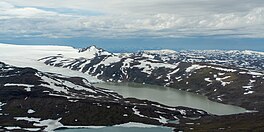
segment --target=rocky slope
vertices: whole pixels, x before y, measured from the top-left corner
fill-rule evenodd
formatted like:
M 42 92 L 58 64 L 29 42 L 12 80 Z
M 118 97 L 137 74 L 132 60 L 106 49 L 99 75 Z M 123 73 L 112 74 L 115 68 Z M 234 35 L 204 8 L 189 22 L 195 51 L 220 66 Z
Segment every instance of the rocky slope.
M 79 54 L 89 54 L 89 58 L 85 57 L 77 57 L 72 58 L 66 57 L 62 54 L 53 56 L 48 56 L 39 60 L 44 63 L 51 66 L 66 68 L 83 72 L 108 82 L 133 82 L 159 85 L 171 87 L 204 95 L 215 101 L 240 106 L 252 110 L 264 110 L 264 95 L 262 94 L 264 91 L 264 85 L 263 60 L 264 56 L 262 52 L 244 51 L 184 51 L 178 52 L 170 50 L 146 51 L 135 53 L 130 53 L 116 54 L 110 53 L 102 49 L 98 49 L 93 46 L 80 51 Z
M 209 116 L 206 112 L 199 110 L 182 107 L 171 107 L 145 100 L 140 100 L 133 98 L 124 98 L 116 93 L 105 89 L 94 87 L 85 79 L 77 77 L 68 77 L 57 74 L 49 73 L 44 73 L 32 68 L 21 68 L 10 66 L 0 62 L 0 131 L 51 131 L 58 128 L 63 128 L 69 126 L 106 126 L 134 122 L 157 125 L 162 125 L 176 127 L 183 121 L 189 120 L 198 119 L 204 116 Z M 170 123 L 169 121 L 173 121 L 175 123 Z

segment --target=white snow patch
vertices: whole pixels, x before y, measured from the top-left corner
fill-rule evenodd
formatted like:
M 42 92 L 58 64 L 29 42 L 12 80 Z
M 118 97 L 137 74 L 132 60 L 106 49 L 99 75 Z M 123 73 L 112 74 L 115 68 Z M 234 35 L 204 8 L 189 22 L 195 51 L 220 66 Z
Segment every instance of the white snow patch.
M 242 88 L 246 89 L 250 89 L 254 86 L 242 86 Z
M 193 65 L 187 68 L 186 71 L 187 72 L 191 72 L 195 70 L 201 69 L 206 67 L 208 66 L 203 66 L 195 64 L 193 64 Z
M 98 93 L 97 92 L 89 88 L 84 87 L 79 85 L 74 84 L 68 81 L 63 82 L 64 85 L 68 87 L 72 88 L 76 90 L 84 90 L 88 92 L 94 93 Z
M 8 130 L 17 130 L 21 129 L 21 127 L 15 126 L 14 127 L 12 126 L 8 127 L 4 127 Z
M 241 52 L 244 54 L 251 55 L 253 54 L 264 55 L 264 52 L 253 51 L 249 50 L 245 50 Z
M 8 83 L 3 86 L 8 87 L 27 87 L 24 89 L 28 92 L 30 92 L 32 87 L 34 87 L 34 85 L 22 84 L 14 84 Z
M 217 100 L 221 101 L 223 100 L 219 97 L 218 96 Z
M 225 74 L 226 73 L 218 73 L 219 76 L 221 76 Z
M 255 80 L 250 80 L 250 84 L 251 84 L 257 81 Z
M 140 114 L 140 113 L 136 108 L 136 106 L 131 109 L 134 111 L 134 114 L 139 116 L 140 117 L 145 117 L 145 116 Z
M 40 131 L 42 129 L 40 128 L 23 128 L 23 130 L 32 131 Z
M 141 115 L 140 113 L 136 108 L 136 106 L 131 109 L 134 111 L 134 114 L 140 116 L 138 117 L 143 117 L 157 120 L 161 123 L 167 123 L 167 119 L 161 116 L 159 118 L 155 118 L 144 116 L 146 115 Z
M 31 117 L 32 118 L 26 117 L 15 117 L 14 119 L 18 120 L 16 121 L 23 120 L 30 122 L 38 122 L 42 119 L 39 118 L 35 118 Z
M 61 84 L 61 82 L 59 82 L 56 80 L 49 78 L 45 76 L 42 76 L 41 79 L 45 81 L 43 82 L 47 82 L 49 84 L 41 84 L 41 86 L 51 88 L 55 91 L 59 92 L 68 93 L 67 89 L 63 87 L 56 86 L 54 83 L 54 82 L 58 82 L 56 83 Z
M 79 101 L 80 100 L 69 100 L 67 101 L 75 103 Z
M 53 131 L 58 128 L 63 127 L 63 125 L 59 122 L 61 119 L 62 118 L 55 120 L 50 119 L 44 120 L 39 119 L 41 118 L 36 118 L 20 117 L 15 117 L 15 119 L 19 121 L 19 120 L 23 120 L 31 122 L 36 122 L 32 125 L 39 127 L 45 127 L 44 131 L 49 131 L 47 132 Z
M 2 106 L 3 106 L 7 103 L 4 103 L 0 102 L 0 111 L 2 111 Z
M 178 110 L 181 114 L 182 115 L 186 115 L 186 110 Z
M 35 123 L 32 125 L 37 126 L 45 126 L 47 127 L 43 130 L 45 131 L 53 131 L 58 128 L 63 127 L 63 125 L 58 121 L 61 119 L 56 120 L 48 119 L 49 120 L 45 120 L 38 122 L 40 123 Z
M 248 74 L 256 76 L 263 76 L 263 73 L 255 72 L 251 71 L 246 74 Z
M 255 92 L 253 91 L 247 91 L 249 92 L 245 92 L 244 95 L 253 94 Z
M 167 123 L 168 120 L 165 118 L 161 116 L 159 116 L 160 120 L 159 118 L 159 122 L 164 124 Z
M 232 76 L 227 76 L 222 78 L 216 77 L 216 81 L 220 81 L 222 86 L 225 86 L 232 83 L 232 81 L 228 82 L 222 81 L 225 80 L 231 77 Z
M 209 67 L 217 70 L 229 72 L 236 72 L 237 70 L 225 68 L 218 67 L 208 66 Z
M 106 59 L 99 63 L 99 65 L 103 64 L 104 66 L 108 66 L 112 64 L 120 61 L 122 59 L 116 56 L 110 56 L 112 57 L 107 57 Z
M 136 67 L 144 70 L 141 71 L 150 75 L 154 69 L 158 68 L 162 68 L 162 67 L 166 68 L 173 69 L 177 68 L 177 65 L 170 64 L 164 63 L 154 63 L 147 60 L 140 60 L 139 62 L 140 64 L 133 67 Z
M 28 114 L 32 114 L 36 112 L 35 111 L 31 109 L 30 108 L 27 112 Z
M 149 59 L 154 59 L 155 56 L 143 53 L 142 56 L 142 57 L 151 58 Z
M 205 78 L 204 80 L 211 83 L 212 82 L 214 81 L 210 80 L 210 78 Z

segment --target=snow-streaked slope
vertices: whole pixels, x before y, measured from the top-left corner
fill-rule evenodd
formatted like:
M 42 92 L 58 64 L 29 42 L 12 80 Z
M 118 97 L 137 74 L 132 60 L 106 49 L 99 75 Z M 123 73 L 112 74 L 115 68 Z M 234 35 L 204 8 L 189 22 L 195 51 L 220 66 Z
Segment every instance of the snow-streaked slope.
M 30 68 L 23 68 L 11 66 L 0 62 L 0 110 L 1 122 L 6 122 L 0 126 L 1 131 L 5 131 L 9 130 L 14 131 L 21 131 L 38 128 L 37 131 L 53 131 L 58 128 L 63 128 L 64 126 L 72 126 L 78 128 L 78 126 L 109 126 L 122 124 L 131 122 L 144 123 L 151 125 L 167 125 L 172 120 L 178 123 L 181 119 L 193 121 L 193 119 L 199 119 L 204 116 L 208 116 L 207 112 L 201 110 L 184 107 L 172 107 L 153 102 L 146 100 L 141 100 L 134 98 L 126 98 L 110 90 L 92 86 L 86 79 L 78 77 L 70 77 L 52 73 L 46 73 Z
M 264 52 L 260 52 L 248 50 L 242 51 L 243 54 L 253 55 L 252 54 L 264 55 Z
M 37 60 L 39 59 L 48 56 L 60 54 L 63 54 L 65 58 L 66 57 L 73 58 L 77 58 L 81 57 L 85 55 L 88 56 L 92 57 L 93 54 L 88 54 L 86 55 L 85 52 L 80 52 L 79 54 L 79 50 L 72 47 L 64 46 L 43 46 L 23 45 L 22 45 L 0 44 L 0 61 L 4 62 L 11 65 L 23 67 L 31 67 L 39 70 L 45 72 L 53 72 L 69 76 L 76 76 L 85 78 L 91 82 L 98 82 L 99 80 L 86 74 L 81 73 L 83 72 L 73 71 L 68 69 L 53 67 L 48 66 Z M 94 53 L 97 51 L 93 52 Z
M 138 83 L 159 85 L 167 87 L 171 87 L 200 94 L 209 96 L 211 100 L 230 104 L 234 104 L 236 103 L 241 106 L 244 102 L 248 102 L 248 100 L 255 101 L 253 98 L 262 98 L 262 95 L 257 94 L 263 87 L 264 74 L 262 69 L 264 65 L 263 57 L 261 54 L 249 53 L 245 54 L 244 51 L 224 51 L 220 50 L 188 51 L 171 52 L 164 50 L 166 51 L 151 51 L 149 52 L 143 51 L 131 54 L 127 54 L 123 55 L 119 54 L 103 55 L 98 55 L 92 59 L 88 58 L 68 58 L 63 55 L 57 55 L 49 56 L 40 59 L 40 61 L 50 66 L 76 70 L 96 77 L 107 82 L 134 82 Z M 247 105 L 242 107 L 252 108 L 252 106 Z M 258 107 L 258 101 L 253 107 Z M 252 83 L 247 83 L 251 80 L 255 81 Z M 234 95 L 238 98 L 233 99 Z

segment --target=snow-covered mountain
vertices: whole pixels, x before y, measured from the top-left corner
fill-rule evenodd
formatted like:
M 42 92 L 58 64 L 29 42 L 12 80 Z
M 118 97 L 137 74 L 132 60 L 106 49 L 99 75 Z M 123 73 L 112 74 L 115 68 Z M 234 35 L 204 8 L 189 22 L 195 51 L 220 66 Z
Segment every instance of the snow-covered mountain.
M 259 99 L 257 92 L 264 87 L 263 58 L 264 57 L 260 52 L 246 51 L 223 51 L 219 50 L 201 51 L 184 51 L 176 52 L 169 50 L 162 50 L 160 51 L 141 51 L 136 53 L 118 54 L 107 54 L 97 55 L 87 58 L 83 57 L 77 58 L 65 57 L 63 54 L 45 57 L 38 60 L 50 66 L 66 68 L 82 72 L 92 76 L 94 76 L 101 80 L 109 82 L 133 82 L 147 84 L 152 84 L 165 86 L 207 95 L 212 100 L 227 103 L 234 103 L 241 100 L 240 106 L 248 108 L 253 108 L 248 104 L 246 105 L 242 102 L 246 102 L 252 98 L 258 97 Z M 231 98 L 234 96 L 240 96 L 237 98 Z M 261 107 L 255 104 L 254 107 Z M 88 47 L 87 51 L 91 51 Z M 233 92 L 229 92 L 231 88 Z M 95 46 L 91 48 L 94 50 Z
M 125 98 L 110 90 L 93 87 L 90 83 L 101 81 L 112 82 L 133 82 L 160 85 L 174 88 L 204 95 L 211 100 L 243 107 L 249 110 L 264 111 L 264 94 L 263 52 L 250 51 L 224 51 L 220 50 L 192 51 L 152 50 L 142 51 L 134 53 L 112 53 L 93 46 L 83 49 L 77 49 L 65 46 L 24 46 L 0 44 L 0 61 L 5 62 L 0 64 L 0 130 L 6 131 L 7 130 L 34 130 L 38 131 L 43 130 L 49 131 L 58 128 L 70 126 L 107 125 L 121 124 L 131 122 L 135 122 L 158 125 L 163 125 L 181 128 L 182 125 L 188 129 L 195 126 L 188 126 L 189 121 L 200 123 L 206 123 L 198 126 L 205 127 L 208 119 L 210 119 L 211 123 L 218 123 L 217 117 L 210 115 L 203 111 L 182 107 L 169 107 L 153 102 L 131 98 Z M 263 118 L 261 111 L 259 113 L 235 115 L 230 117 L 224 116 L 218 117 L 225 122 L 227 118 L 238 118 L 245 121 Z M 200 121 L 198 117 L 203 118 Z
M 51 46 L 47 45 L 43 46 L 37 45 L 39 46 L 29 45 L 20 45 L 4 44 L 0 44 L 0 61 L 1 61 L 7 64 L 20 67 L 31 67 L 39 70 L 39 71 L 55 73 L 62 74 L 68 76 L 76 76 L 85 78 L 91 82 L 96 82 L 101 81 L 94 77 L 87 75 L 83 74 L 82 72 L 61 68 L 52 67 L 44 65 L 43 62 L 37 60 L 46 56 L 50 56 L 55 55 L 62 54 L 65 56 L 63 57 L 72 58 L 80 58 L 83 56 L 80 52 L 79 54 L 79 49 L 67 46 Z
M 181 51 L 173 53 L 172 51 L 168 51 L 167 53 L 162 50 L 161 51 L 161 52 L 155 50 L 153 51 L 143 51 L 142 53 L 155 56 L 157 60 L 158 59 L 167 62 L 171 63 L 184 62 L 192 62 L 190 63 L 198 62 L 202 62 L 206 63 L 219 65 L 233 67 L 240 68 L 244 68 L 253 70 L 264 71 L 264 52 L 248 51 L 249 50 L 243 51 L 233 50 L 229 51 L 219 50 L 199 50 Z
M 140 100 L 133 98 L 125 98 L 112 91 L 105 89 L 94 87 L 84 78 L 76 77 L 69 77 L 58 74 L 48 73 L 41 72 L 35 69 L 29 68 L 20 68 L 11 66 L 0 62 L 0 124 L 1 122 L 0 131 L 52 131 L 58 128 L 66 128 L 72 126 L 78 127 L 79 126 L 107 126 L 133 122 L 157 125 L 179 125 L 176 123 L 169 123 L 168 120 L 178 122 L 182 119 L 187 120 L 199 119 L 203 116 L 209 115 L 205 111 L 181 107 L 173 107 L 165 106 L 161 104 L 144 100 Z
M 108 55 L 112 55 L 112 53 L 106 51 L 100 48 L 98 48 L 95 46 L 91 46 L 83 49 L 79 49 L 79 56 L 80 56 L 86 59 L 91 59 L 95 57 L 96 56 Z

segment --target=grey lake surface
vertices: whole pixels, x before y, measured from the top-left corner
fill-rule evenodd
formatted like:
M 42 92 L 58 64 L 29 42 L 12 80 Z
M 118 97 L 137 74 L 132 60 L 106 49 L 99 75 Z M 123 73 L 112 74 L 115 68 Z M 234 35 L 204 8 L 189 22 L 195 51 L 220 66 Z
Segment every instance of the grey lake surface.
M 182 91 L 172 88 L 158 86 L 134 83 L 99 83 L 93 85 L 95 86 L 110 89 L 120 94 L 125 97 L 133 97 L 141 99 L 146 99 L 152 101 L 158 102 L 165 105 L 172 106 L 184 106 L 194 108 L 201 109 L 213 114 L 220 115 L 224 115 L 241 113 L 246 112 L 246 109 L 244 109 L 240 107 L 229 105 L 227 105 L 211 101 L 204 96 L 198 95 L 193 93 Z

